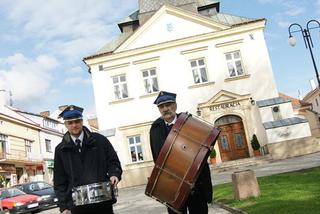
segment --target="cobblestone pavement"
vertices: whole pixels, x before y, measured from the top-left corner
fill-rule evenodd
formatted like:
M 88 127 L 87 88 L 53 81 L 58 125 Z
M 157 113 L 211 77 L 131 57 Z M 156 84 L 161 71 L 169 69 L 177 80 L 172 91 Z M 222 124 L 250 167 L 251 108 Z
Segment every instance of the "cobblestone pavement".
M 320 152 L 303 156 L 274 161 L 266 164 L 256 166 L 244 167 L 223 172 L 217 172 L 214 170 L 212 170 L 212 179 L 214 185 L 222 183 L 231 182 L 231 174 L 236 171 L 250 169 L 254 170 L 258 177 L 298 170 L 320 166 Z M 114 210 L 115 214 L 148 214 L 152 213 L 159 214 L 166 214 L 166 208 L 160 203 L 144 195 L 145 186 L 136 186 L 138 187 L 124 188 L 119 190 L 119 194 L 118 203 L 114 206 Z M 223 209 L 216 205 L 212 205 L 209 210 L 209 214 L 213 213 L 218 214 L 227 214 L 231 213 Z M 59 213 L 58 208 L 56 208 L 41 212 L 41 214 L 55 214 Z

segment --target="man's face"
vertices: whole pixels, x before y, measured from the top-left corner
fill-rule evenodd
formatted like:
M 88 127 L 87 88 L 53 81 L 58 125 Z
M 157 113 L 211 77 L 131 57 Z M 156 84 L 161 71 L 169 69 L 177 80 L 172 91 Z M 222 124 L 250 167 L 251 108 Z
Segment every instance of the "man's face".
M 71 135 L 75 136 L 79 136 L 81 134 L 83 126 L 83 120 L 81 119 L 76 119 L 78 120 L 65 121 L 65 125 Z
M 163 119 L 169 123 L 173 121 L 175 117 L 177 108 L 177 104 L 175 102 L 171 102 L 169 103 L 165 103 L 158 106 L 158 108 L 160 112 Z

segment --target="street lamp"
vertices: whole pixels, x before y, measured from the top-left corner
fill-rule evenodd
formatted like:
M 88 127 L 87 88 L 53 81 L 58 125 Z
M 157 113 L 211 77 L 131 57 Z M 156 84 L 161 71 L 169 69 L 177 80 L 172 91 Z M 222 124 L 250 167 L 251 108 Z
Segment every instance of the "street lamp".
M 309 49 L 313 64 L 316 73 L 317 83 L 318 81 L 318 86 L 320 89 L 320 84 L 319 75 L 316 64 L 314 58 L 312 50 L 313 46 L 312 38 L 310 32 L 311 29 L 320 28 L 320 22 L 316 20 L 311 20 L 307 22 L 306 29 L 303 29 L 301 25 L 296 23 L 291 24 L 288 29 L 289 33 L 289 44 L 294 47 L 296 45 L 296 41 L 295 37 L 292 36 L 292 33 L 301 32 L 305 43 L 306 48 Z M 294 26 L 298 26 L 299 28 L 298 30 L 292 31 L 291 32 L 291 28 Z M 309 25 L 311 23 L 316 23 L 318 26 L 310 28 Z
M 12 95 L 12 91 L 10 90 L 8 91 L 4 89 L 0 89 L 0 92 L 8 92 L 10 97 L 10 106 L 13 106 Z

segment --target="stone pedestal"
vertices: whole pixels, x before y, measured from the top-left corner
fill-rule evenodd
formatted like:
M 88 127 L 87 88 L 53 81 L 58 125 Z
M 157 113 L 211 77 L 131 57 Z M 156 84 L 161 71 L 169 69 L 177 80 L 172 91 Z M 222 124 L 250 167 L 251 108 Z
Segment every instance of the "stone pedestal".
M 237 200 L 245 199 L 252 196 L 257 197 L 260 195 L 260 191 L 256 176 L 255 175 L 254 171 L 250 170 L 247 170 L 243 171 L 235 172 L 232 174 L 232 178 L 233 188 L 234 198 Z

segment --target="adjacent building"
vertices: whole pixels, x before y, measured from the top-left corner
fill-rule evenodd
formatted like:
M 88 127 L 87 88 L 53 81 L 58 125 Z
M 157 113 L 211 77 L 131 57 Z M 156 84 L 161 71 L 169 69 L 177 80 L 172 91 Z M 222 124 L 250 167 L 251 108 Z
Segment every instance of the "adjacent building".
M 55 147 L 61 142 L 65 129 L 63 123 L 62 123 L 56 119 L 50 118 L 50 112 L 48 111 L 37 114 L 19 110 L 14 111 L 33 121 L 39 125 L 41 129 L 39 134 L 40 146 L 40 154 L 43 161 L 43 170 L 44 180 L 50 183 L 53 183 L 53 175 L 54 155 Z
M 23 182 L 32 181 L 43 180 L 43 162 L 40 151 L 40 142 L 39 133 L 41 128 L 38 124 L 27 118 L 15 112 L 13 108 L 6 106 L 0 106 L 0 178 L 0 185 L 4 186 L 7 185 L 12 185 Z

